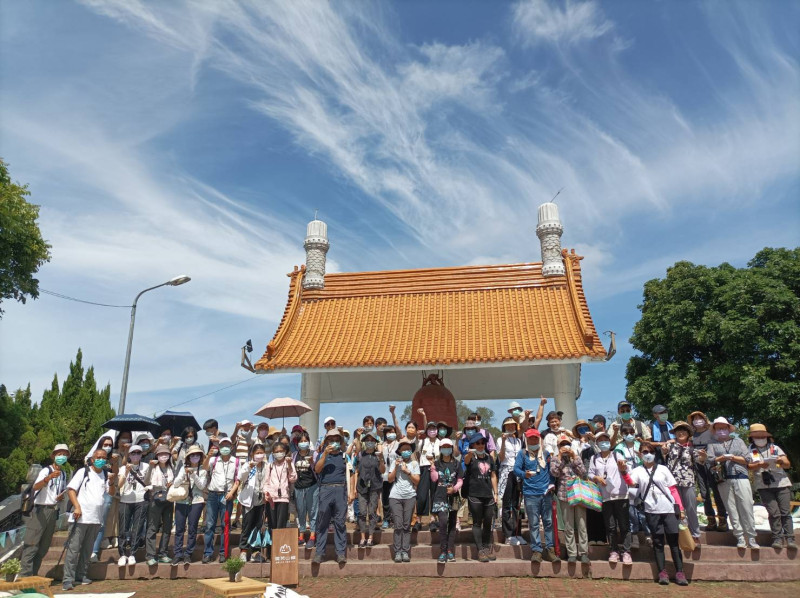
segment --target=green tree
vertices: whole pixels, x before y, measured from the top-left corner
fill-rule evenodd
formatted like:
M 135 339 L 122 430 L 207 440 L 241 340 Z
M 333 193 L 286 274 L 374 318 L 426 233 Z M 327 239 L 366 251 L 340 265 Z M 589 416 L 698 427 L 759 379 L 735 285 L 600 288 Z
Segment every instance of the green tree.
M 37 221 L 39 214 L 39 206 L 29 203 L 25 198 L 30 195 L 27 185 L 21 185 L 12 182 L 5 162 L 0 159 L 0 305 L 3 300 L 12 298 L 25 304 L 27 296 L 36 299 L 39 294 L 38 280 L 34 276 L 41 266 L 50 260 L 50 246 L 42 237 Z M 4 311 L 0 306 L 0 319 Z
M 648 281 L 644 287 L 644 302 L 639 307 L 642 314 L 630 342 L 641 354 L 631 358 L 627 366 L 627 399 L 642 413 L 650 414 L 653 404 L 662 403 L 669 406 L 673 419 L 682 419 L 697 408 L 712 417 L 727 416 L 734 424 L 764 423 L 787 452 L 796 467 L 800 464 L 800 382 L 797 377 L 800 360 L 800 249 L 778 249 L 764 248 L 742 269 L 725 263 L 712 268 L 680 261 L 668 269 L 666 278 Z
M 456 399 L 456 406 L 459 429 L 462 429 L 464 423 L 470 414 L 474 412 L 481 416 L 481 426 L 494 436 L 496 438 L 503 434 L 498 428 L 494 426 L 493 421 L 495 415 L 493 410 L 486 407 L 477 407 L 477 409 L 472 409 L 462 400 Z M 402 425 L 406 422 L 412 419 L 411 414 L 411 404 L 407 405 L 399 419 Z M 423 425 L 420 420 L 418 425 Z
M 110 385 L 98 390 L 92 366 L 85 372 L 82 363 L 82 352 L 80 348 L 61 387 L 56 374 L 53 379 L 51 387 L 43 393 L 43 397 L 39 405 L 32 405 L 30 386 L 10 395 L 5 386 L 0 385 L 0 498 L 18 492 L 20 485 L 24 483 L 29 466 L 35 463 L 47 463 L 52 449 L 56 443 L 66 443 L 71 449 L 70 465 L 74 468 L 81 466 L 83 459 L 95 441 L 103 432 L 102 424 L 115 415 L 110 403 Z

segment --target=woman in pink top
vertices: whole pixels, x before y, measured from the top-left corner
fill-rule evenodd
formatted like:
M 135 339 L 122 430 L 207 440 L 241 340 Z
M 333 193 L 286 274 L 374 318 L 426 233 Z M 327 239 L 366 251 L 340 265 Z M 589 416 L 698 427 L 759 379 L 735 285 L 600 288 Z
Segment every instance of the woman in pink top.
M 297 475 L 290 459 L 286 458 L 289 446 L 283 443 L 277 443 L 273 448 L 272 456 L 274 460 L 266 466 L 266 473 L 263 485 L 264 500 L 268 502 L 269 507 L 267 511 L 270 531 L 277 528 L 286 528 L 288 521 L 290 485 L 296 481 Z

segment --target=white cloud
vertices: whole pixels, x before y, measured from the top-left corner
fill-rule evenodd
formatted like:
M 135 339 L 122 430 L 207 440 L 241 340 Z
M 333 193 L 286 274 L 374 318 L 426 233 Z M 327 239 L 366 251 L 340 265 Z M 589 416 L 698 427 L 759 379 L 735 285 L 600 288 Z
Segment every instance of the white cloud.
M 512 13 L 514 31 L 525 46 L 543 42 L 572 44 L 601 37 L 613 30 L 614 24 L 605 18 L 599 6 L 594 1 L 580 2 L 565 1 L 562 9 L 547 0 L 522 0 L 514 5 Z

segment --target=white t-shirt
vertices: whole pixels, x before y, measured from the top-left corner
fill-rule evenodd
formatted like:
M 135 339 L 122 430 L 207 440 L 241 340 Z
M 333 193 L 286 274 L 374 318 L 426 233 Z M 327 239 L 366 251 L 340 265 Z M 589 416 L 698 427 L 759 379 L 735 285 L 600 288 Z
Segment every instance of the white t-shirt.
M 238 498 L 239 503 L 246 508 L 263 504 L 263 493 L 260 501 L 258 500 L 257 493 L 261 492 L 263 482 L 266 477 L 266 465 L 262 464 L 260 468 L 257 466 L 251 468 L 248 462 L 241 466 L 239 475 L 240 487 Z
M 108 481 L 103 471 L 98 473 L 92 467 L 88 467 L 88 480 L 84 483 L 86 468 L 84 467 L 76 472 L 67 487 L 76 491 L 82 515 L 78 522 L 82 524 L 102 524 L 105 496 L 108 491 Z M 70 514 L 70 521 L 74 521 L 73 514 Z
M 522 440 L 515 437 L 511 437 L 503 439 L 502 436 L 498 440 L 498 455 L 499 457 L 500 447 L 504 446 L 504 458 L 500 465 L 502 468 L 513 469 L 514 467 L 517 455 L 522 448 Z
M 440 453 L 439 448 L 440 442 L 438 438 L 431 440 L 428 436 L 423 440 L 420 452 L 419 463 L 420 467 L 425 466 L 429 466 L 439 458 Z M 429 453 L 433 455 L 432 459 L 428 458 Z
M 119 488 L 120 502 L 127 504 L 143 502 L 147 487 L 137 479 L 133 472 L 144 482 L 150 465 L 146 463 L 141 463 L 137 466 L 132 466 L 131 471 L 127 473 L 126 468 L 121 467 L 119 474 Z
M 645 512 L 655 514 L 665 514 L 674 513 L 674 503 L 669 488 L 676 485 L 676 481 L 669 469 L 662 465 L 656 465 L 652 483 L 645 499 Z M 630 474 L 635 484 L 638 483 L 638 496 L 643 496 L 649 483 L 650 476 L 648 470 L 643 466 L 638 466 Z
M 58 495 L 64 492 L 66 488 L 66 475 L 62 470 L 60 476 L 51 480 L 42 488 L 36 494 L 34 502 L 35 505 L 42 505 L 53 506 L 58 503 Z M 53 469 L 50 467 L 43 467 L 39 473 L 33 485 L 40 483 L 46 477 L 52 473 Z

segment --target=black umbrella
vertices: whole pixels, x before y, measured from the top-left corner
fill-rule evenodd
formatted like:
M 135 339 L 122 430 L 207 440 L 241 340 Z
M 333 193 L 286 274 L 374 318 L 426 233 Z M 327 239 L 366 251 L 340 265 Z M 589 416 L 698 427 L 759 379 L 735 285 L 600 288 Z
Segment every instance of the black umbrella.
M 122 432 L 147 431 L 153 434 L 157 434 L 161 428 L 161 424 L 156 420 L 149 417 L 136 414 L 122 414 L 116 416 L 103 424 L 103 428 L 115 430 Z
M 157 417 L 156 420 L 160 426 L 160 430 L 170 429 L 174 437 L 179 436 L 185 428 L 190 426 L 199 431 L 200 427 L 194 415 L 189 412 L 177 412 L 168 410 Z

